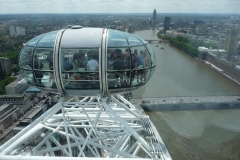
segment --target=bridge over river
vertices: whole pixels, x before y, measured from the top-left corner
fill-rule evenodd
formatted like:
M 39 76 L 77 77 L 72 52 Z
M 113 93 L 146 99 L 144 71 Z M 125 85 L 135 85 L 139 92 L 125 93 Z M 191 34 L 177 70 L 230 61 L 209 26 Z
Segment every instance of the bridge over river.
M 148 112 L 149 111 L 171 111 L 192 110 L 203 110 L 232 109 L 240 109 L 240 97 L 238 96 L 201 96 L 183 97 L 177 96 L 179 97 L 165 97 L 153 98 L 149 98 L 131 99 L 131 103 L 142 106 L 143 109 Z
M 146 39 L 144 40 L 150 43 L 152 42 L 163 43 L 169 43 L 169 41 L 167 40 L 162 40 L 150 39 Z

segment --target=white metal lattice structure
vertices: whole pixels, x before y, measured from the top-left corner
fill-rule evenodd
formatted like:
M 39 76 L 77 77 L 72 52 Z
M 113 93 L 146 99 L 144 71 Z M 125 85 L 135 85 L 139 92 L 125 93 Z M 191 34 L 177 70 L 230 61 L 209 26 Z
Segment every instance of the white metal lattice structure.
M 94 97 L 81 97 L 83 98 L 74 97 L 63 103 L 63 99 L 46 112 L 14 137 L 0 147 L 0 159 L 42 159 L 43 157 L 49 159 L 74 159 L 77 157 L 81 159 L 86 159 L 93 158 L 97 159 L 102 158 L 130 158 L 137 159 L 141 158 L 152 159 L 171 159 L 171 158 L 155 128 L 143 110 L 136 108 L 121 95 L 116 95 L 108 97 L 108 99 L 96 96 Z

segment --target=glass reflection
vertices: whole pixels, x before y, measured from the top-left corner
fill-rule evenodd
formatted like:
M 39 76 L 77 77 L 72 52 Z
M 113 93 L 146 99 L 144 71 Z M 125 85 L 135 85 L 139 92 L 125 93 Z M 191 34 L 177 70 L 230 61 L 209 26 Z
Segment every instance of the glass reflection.
M 146 45 L 148 52 L 150 53 L 151 63 L 152 61 L 152 66 L 156 65 L 156 60 L 155 55 L 152 49 L 149 45 L 149 44 Z
M 144 46 L 139 46 L 137 47 L 132 47 L 133 52 L 131 56 L 132 60 L 132 64 L 131 81 L 133 82 L 131 82 L 133 86 L 140 85 L 146 83 L 146 82 L 149 78 L 149 73 L 150 75 L 149 69 L 151 66 L 149 54 L 145 48 Z
M 36 71 L 34 72 L 35 78 L 39 86 L 52 88 L 56 88 L 56 86 L 55 81 L 53 76 L 53 72 L 46 72 L 40 71 Z
M 128 42 L 130 46 L 134 46 L 143 45 L 143 43 L 140 39 L 135 36 L 131 34 L 125 33 L 126 36 L 128 40 Z
M 108 88 L 121 88 L 130 87 L 131 85 L 130 77 L 129 74 L 130 76 L 130 71 L 119 71 L 115 72 L 109 71 L 108 74 Z
M 43 35 L 43 36 L 40 40 L 37 45 L 39 47 L 49 47 L 53 48 L 54 46 L 55 41 L 58 31 L 54 31 L 49 33 Z
M 151 70 L 153 69 L 145 69 L 144 72 L 144 76 L 142 82 L 143 83 L 145 83 L 150 79 L 151 75 Z
M 33 53 L 33 47 L 31 47 L 25 46 L 21 53 L 20 54 L 21 56 L 19 58 L 19 63 L 20 67 L 27 69 L 32 69 L 32 67 L 33 63 L 32 65 L 33 59 L 32 55 Z
M 107 46 L 110 47 L 119 47 L 128 46 L 128 44 L 126 38 L 123 33 L 119 31 L 113 30 L 110 29 L 108 32 L 108 37 Z
M 27 82 L 28 83 L 32 84 L 36 84 L 35 80 L 34 80 L 32 71 L 31 71 L 20 69 L 21 74 L 23 77 Z
M 43 35 L 40 35 L 36 37 L 27 42 L 26 46 L 36 46 L 36 45 L 40 39 Z
M 150 58 L 150 56 L 148 52 L 144 46 L 140 46 L 136 47 L 132 47 L 131 49 L 137 61 L 137 69 L 140 69 L 147 68 L 151 67 Z M 134 68 L 136 68 L 135 66 Z
M 151 78 L 155 70 L 155 66 L 153 67 L 152 67 L 150 71 L 151 71 L 149 79 L 150 78 Z
M 34 56 L 34 62 L 33 60 L 34 64 L 32 65 L 34 65 L 34 69 L 43 70 L 53 70 L 53 48 L 36 48 Z

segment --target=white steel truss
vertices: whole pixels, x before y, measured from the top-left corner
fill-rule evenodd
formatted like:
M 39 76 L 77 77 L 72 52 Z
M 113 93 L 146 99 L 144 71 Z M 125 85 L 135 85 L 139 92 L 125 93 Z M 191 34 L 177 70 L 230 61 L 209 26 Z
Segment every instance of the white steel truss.
M 150 159 L 171 159 L 156 129 L 142 109 L 135 107 L 121 95 L 113 95 L 108 98 L 96 97 L 74 97 L 66 102 L 62 99 L 55 105 L 11 139 L 0 147 L 0 159 L 19 159 L 24 160 L 31 159 L 31 160 L 44 158 L 51 159 L 61 159 L 65 157 L 70 160 L 75 158 L 86 159 L 92 158 L 96 159 L 105 158 L 128 158 L 137 159 L 141 158 Z

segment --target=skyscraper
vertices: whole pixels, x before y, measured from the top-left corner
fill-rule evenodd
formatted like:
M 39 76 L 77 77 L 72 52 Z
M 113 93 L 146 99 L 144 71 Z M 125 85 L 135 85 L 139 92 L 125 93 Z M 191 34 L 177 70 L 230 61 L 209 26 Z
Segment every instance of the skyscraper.
M 153 26 L 151 27 L 155 28 L 156 26 L 156 9 L 154 9 L 153 16 Z
M 166 31 L 170 29 L 170 17 L 165 17 L 164 22 L 164 33 L 165 35 Z

